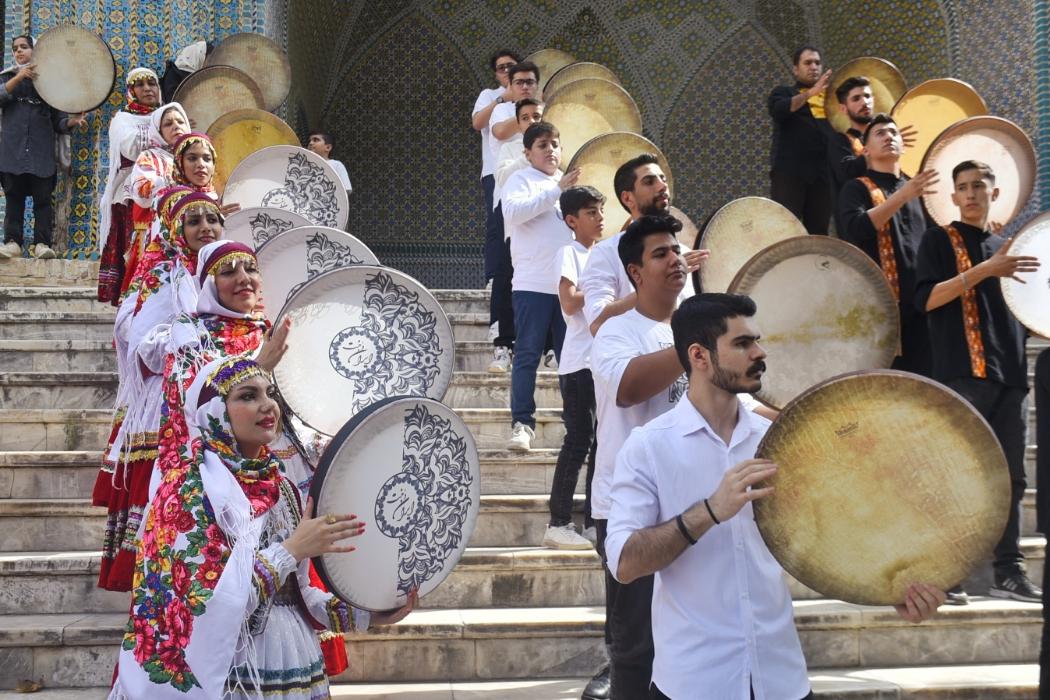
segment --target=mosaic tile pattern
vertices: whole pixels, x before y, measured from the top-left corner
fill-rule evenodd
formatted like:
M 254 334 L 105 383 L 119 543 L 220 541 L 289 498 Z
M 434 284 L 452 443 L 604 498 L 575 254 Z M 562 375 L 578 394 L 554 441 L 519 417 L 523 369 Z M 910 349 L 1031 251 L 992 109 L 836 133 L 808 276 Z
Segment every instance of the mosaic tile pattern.
M 1035 39 L 1035 60 L 1036 112 L 1038 128 L 1037 137 L 1037 146 L 1039 154 L 1040 176 L 1040 191 L 1043 207 L 1050 207 L 1050 2 L 1046 0 L 1035 0 L 1033 11 L 1033 27 Z

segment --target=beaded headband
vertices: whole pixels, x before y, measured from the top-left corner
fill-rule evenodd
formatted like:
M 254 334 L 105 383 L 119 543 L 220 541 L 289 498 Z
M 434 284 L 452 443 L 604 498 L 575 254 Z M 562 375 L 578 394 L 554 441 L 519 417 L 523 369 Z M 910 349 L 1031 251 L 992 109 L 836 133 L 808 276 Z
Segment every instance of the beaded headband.
M 126 77 L 126 83 L 127 87 L 131 87 L 150 78 L 159 83 L 159 79 L 156 73 L 151 69 L 143 67 L 138 67 L 131 70 Z
M 225 241 L 219 250 L 198 272 L 199 278 L 203 281 L 207 275 L 216 276 L 224 265 L 242 262 L 257 264 L 257 259 L 253 250 L 246 245 L 237 241 Z
M 225 398 L 234 387 L 253 377 L 267 377 L 266 373 L 254 360 L 241 356 L 234 356 L 221 363 L 209 376 L 205 384 L 202 388 L 198 400 L 198 407 L 202 406 L 215 397 Z
M 170 228 L 172 220 L 170 212 L 181 199 L 195 192 L 192 188 L 182 185 L 175 185 L 163 190 L 156 206 L 156 210 L 163 224 Z
M 221 221 L 222 217 L 220 208 L 217 202 L 206 193 L 198 192 L 194 191 L 181 197 L 173 204 L 169 206 L 165 222 L 170 228 L 192 207 L 201 207 L 207 210 L 211 210 L 218 214 Z

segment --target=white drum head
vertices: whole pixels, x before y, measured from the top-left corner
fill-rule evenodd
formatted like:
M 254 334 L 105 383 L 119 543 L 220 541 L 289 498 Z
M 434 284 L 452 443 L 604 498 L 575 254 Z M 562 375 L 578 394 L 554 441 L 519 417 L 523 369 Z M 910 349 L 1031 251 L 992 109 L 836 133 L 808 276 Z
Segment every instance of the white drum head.
M 1000 278 L 1001 289 L 1005 302 L 1018 320 L 1033 333 L 1045 337 L 1050 337 L 1050 212 L 1041 215 L 1028 223 L 1017 233 L 1009 250 L 1009 254 L 1018 256 L 1027 255 L 1037 257 L 1042 265 L 1034 272 L 1019 275 L 1026 283 L 1021 283 L 1006 277 Z
M 103 39 L 90 30 L 72 25 L 61 25 L 44 32 L 35 43 L 32 59 L 39 76 L 33 80 L 33 85 L 43 100 L 53 108 L 72 114 L 91 111 L 105 103 L 112 91 L 116 77 L 116 66 L 110 49 Z
M 355 264 L 379 265 L 379 261 L 369 247 L 355 237 L 338 229 L 316 226 L 306 226 L 286 231 L 270 239 L 257 249 L 257 257 L 262 275 L 265 306 L 264 312 L 269 319 L 273 320 L 293 293 L 297 291 L 309 281 L 326 272 Z
M 224 202 L 240 204 L 242 208 L 253 207 L 273 207 L 298 213 L 315 225 L 345 229 L 349 214 L 349 200 L 341 181 L 326 159 L 306 149 L 293 146 L 279 145 L 261 149 L 243 159 L 229 176 L 223 195 Z
M 266 242 L 284 232 L 292 229 L 312 225 L 307 218 L 297 213 L 272 207 L 248 207 L 240 210 L 225 218 L 223 239 L 241 242 L 257 250 Z
M 392 396 L 413 395 L 441 400 L 450 384 L 455 363 L 455 349 L 451 324 L 439 303 L 421 283 L 397 270 L 371 265 L 356 265 L 327 272 L 310 281 L 289 299 L 277 322 L 286 317 L 292 319 L 288 351 L 275 370 L 275 379 L 288 406 L 308 427 L 333 436 L 349 418 L 378 401 Z
M 320 555 L 312 560 L 325 586 L 339 598 L 359 608 L 376 611 L 400 608 L 414 587 L 422 597 L 438 586 L 458 563 L 473 532 L 480 507 L 480 467 L 477 449 L 469 428 L 453 410 L 435 400 L 416 397 L 392 397 L 363 410 L 341 428 L 324 453 L 310 490 L 317 515 L 353 513 L 366 523 L 365 533 L 351 540 L 356 552 Z

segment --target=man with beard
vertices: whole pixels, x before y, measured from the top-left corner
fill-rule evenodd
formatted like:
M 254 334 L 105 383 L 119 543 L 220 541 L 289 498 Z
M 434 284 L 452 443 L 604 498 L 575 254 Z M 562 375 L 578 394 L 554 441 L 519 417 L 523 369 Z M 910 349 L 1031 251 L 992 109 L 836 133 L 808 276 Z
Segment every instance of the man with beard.
M 842 238 L 862 249 L 880 266 L 899 304 L 901 327 L 901 354 L 894 360 L 893 368 L 929 376 L 931 364 L 926 318 L 913 304 L 916 281 L 916 261 L 919 244 L 928 225 L 920 200 L 922 194 L 933 194 L 938 181 L 936 171 L 923 171 L 910 179 L 901 175 L 899 163 L 904 143 L 896 124 L 888 114 L 878 114 L 872 120 L 862 138 L 868 168 L 864 176 L 851 180 L 844 185 L 839 197 L 839 216 L 843 223 Z
M 830 129 L 824 111 L 824 94 L 831 76 L 831 70 L 821 73 L 823 66 L 820 50 L 812 46 L 804 46 L 794 51 L 792 72 L 796 81 L 793 86 L 777 86 L 767 99 L 767 107 L 773 122 L 771 157 L 771 198 L 792 211 L 803 223 L 809 233 L 826 235 L 832 210 L 826 143 Z
M 683 700 L 702 696 L 711 700 L 795 699 L 812 697 L 799 638 L 794 626 L 792 600 L 782 570 L 766 547 L 755 524 L 751 502 L 769 495 L 773 487 L 755 487 L 776 473 L 776 463 L 753 457 L 771 422 L 742 407 L 737 393 L 759 391 L 766 353 L 759 344 L 760 333 L 754 321 L 755 303 L 747 296 L 707 293 L 688 298 L 672 316 L 668 304 L 650 309 L 659 315 L 668 314 L 673 347 L 656 354 L 672 355 L 689 377 L 682 401 L 631 433 L 620 452 L 612 489 L 612 508 L 605 544 L 609 567 L 626 590 L 653 578 L 652 631 L 655 647 L 651 687 L 621 697 Z M 926 584 L 913 584 L 896 612 L 914 624 L 930 617 L 944 600 L 944 593 Z M 673 239 L 666 235 L 653 248 L 667 247 Z
M 126 77 L 127 105 L 112 118 L 108 131 L 109 147 L 109 172 L 100 205 L 97 245 L 101 257 L 97 295 L 98 300 L 118 306 L 125 275 L 135 271 L 125 271 L 125 257 L 132 230 L 131 211 L 124 194 L 124 184 L 141 152 L 149 147 L 149 122 L 151 113 L 160 105 L 161 91 L 156 73 L 149 68 L 139 67 L 131 70 Z

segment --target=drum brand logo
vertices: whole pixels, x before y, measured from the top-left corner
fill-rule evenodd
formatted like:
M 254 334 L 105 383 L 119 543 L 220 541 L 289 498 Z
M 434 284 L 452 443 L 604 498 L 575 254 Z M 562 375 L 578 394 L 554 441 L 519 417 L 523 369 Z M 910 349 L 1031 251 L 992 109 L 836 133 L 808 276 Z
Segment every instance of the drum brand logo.
M 834 430 L 836 434 L 840 439 L 846 437 L 857 431 L 859 428 L 859 424 L 855 421 L 846 424 Z

